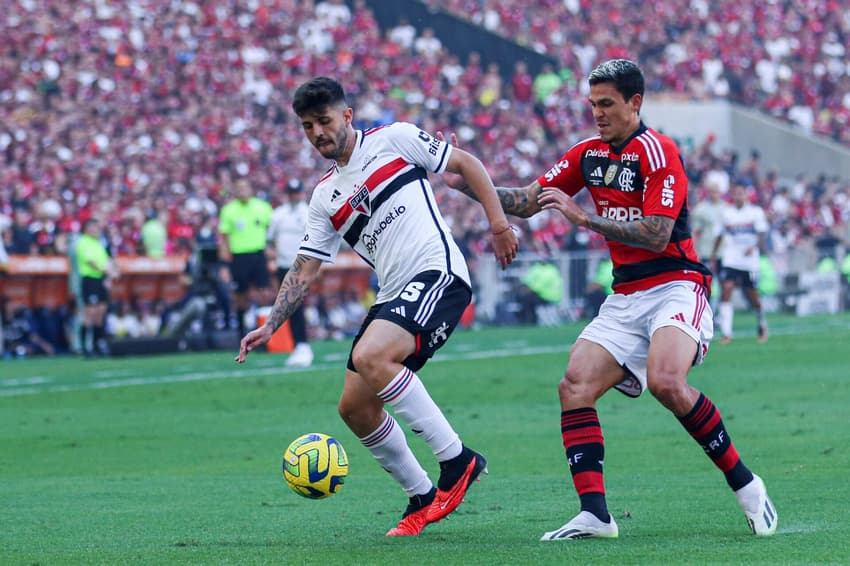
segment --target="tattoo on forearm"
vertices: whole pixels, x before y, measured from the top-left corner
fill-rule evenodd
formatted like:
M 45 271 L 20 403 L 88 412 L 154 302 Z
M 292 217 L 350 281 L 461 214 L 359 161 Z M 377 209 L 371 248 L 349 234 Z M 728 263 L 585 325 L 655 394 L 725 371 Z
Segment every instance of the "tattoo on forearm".
M 502 208 L 505 213 L 524 218 L 527 218 L 540 211 L 540 207 L 537 203 L 537 197 L 540 191 L 540 187 L 534 187 L 533 189 L 496 187 L 496 191 Z M 467 186 L 458 190 L 478 202 L 478 199 L 473 191 Z
M 274 332 L 287 320 L 302 303 L 308 292 L 308 285 L 301 281 L 297 276 L 300 273 L 304 260 L 302 256 L 298 256 L 283 281 L 280 288 L 273 306 L 267 320 L 267 325 L 268 323 Z
M 638 221 L 624 222 L 608 219 L 592 214 L 588 219 L 588 228 L 598 232 L 610 239 L 632 246 L 654 250 L 662 249 L 668 244 L 675 219 L 661 216 L 650 216 Z
M 500 202 L 505 213 L 517 216 L 524 217 L 530 216 L 529 207 L 530 200 L 528 192 L 523 189 L 512 189 L 500 187 L 496 189 Z

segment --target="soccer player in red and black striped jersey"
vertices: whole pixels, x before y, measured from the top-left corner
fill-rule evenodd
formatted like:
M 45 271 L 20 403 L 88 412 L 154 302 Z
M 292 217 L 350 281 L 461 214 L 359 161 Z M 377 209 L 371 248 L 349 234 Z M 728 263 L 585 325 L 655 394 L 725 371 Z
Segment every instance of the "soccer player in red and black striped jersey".
M 596 408 L 597 399 L 613 387 L 634 398 L 647 389 L 676 417 L 724 475 L 744 511 L 753 532 L 758 535 L 774 534 L 778 518 L 761 479 L 744 466 L 712 400 L 686 383 L 689 368 L 703 361 L 713 334 L 712 310 L 707 301 L 712 273 L 698 259 L 689 230 L 687 201 L 688 179 L 675 141 L 643 124 L 640 114 L 644 91 L 644 76 L 635 62 L 619 59 L 602 63 L 589 75 L 589 100 L 599 134 L 573 145 L 550 170 L 523 188 L 497 188 L 505 212 L 525 218 L 544 210 L 559 210 L 573 225 L 595 231 L 606 237 L 614 266 L 614 292 L 571 348 L 568 367 L 559 386 L 562 437 L 573 481 L 581 503 L 580 513 L 558 529 L 544 534 L 542 540 L 618 536 L 618 527 L 607 509 L 603 476 L 604 440 Z M 597 209 L 592 213 L 583 209 L 571 198 L 586 187 Z M 448 184 L 475 198 L 455 176 L 446 176 Z

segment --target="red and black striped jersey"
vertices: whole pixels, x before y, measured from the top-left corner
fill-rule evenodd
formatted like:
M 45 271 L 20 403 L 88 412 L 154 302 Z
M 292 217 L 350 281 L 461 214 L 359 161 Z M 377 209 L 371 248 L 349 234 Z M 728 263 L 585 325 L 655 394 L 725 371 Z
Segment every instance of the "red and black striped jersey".
M 660 253 L 608 239 L 608 243 L 614 267 L 614 291 L 627 294 L 677 280 L 695 281 L 710 289 L 710 272 L 698 259 L 690 232 L 687 207 L 688 181 L 680 154 L 674 141 L 641 123 L 637 131 L 620 146 L 613 146 L 596 136 L 579 142 L 570 148 L 554 166 L 537 180 L 541 186 L 559 188 L 572 197 L 585 187 L 589 190 L 599 215 L 612 220 L 626 222 L 639 220 L 647 216 L 658 215 L 676 219 L 668 246 Z

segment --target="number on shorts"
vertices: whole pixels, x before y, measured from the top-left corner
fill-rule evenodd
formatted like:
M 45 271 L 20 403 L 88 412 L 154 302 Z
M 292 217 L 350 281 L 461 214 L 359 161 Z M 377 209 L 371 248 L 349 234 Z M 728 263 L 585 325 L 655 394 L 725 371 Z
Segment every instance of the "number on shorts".
M 425 288 L 425 284 L 421 282 L 414 282 L 409 283 L 401 294 L 400 297 L 406 301 L 411 302 L 416 302 L 421 294 L 422 290 Z

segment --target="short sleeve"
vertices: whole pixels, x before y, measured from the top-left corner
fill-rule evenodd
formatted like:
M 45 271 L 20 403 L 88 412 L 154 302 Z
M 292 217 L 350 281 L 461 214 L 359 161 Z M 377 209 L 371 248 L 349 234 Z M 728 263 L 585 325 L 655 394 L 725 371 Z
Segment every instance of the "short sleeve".
M 333 229 L 328 212 L 324 210 L 316 203 L 315 195 L 309 206 L 306 229 L 298 253 L 304 255 L 318 259 L 324 262 L 334 263 L 341 243 L 341 236 Z
M 388 139 L 396 151 L 408 162 L 418 165 L 433 173 L 443 173 L 448 163 L 452 149 L 451 145 L 433 136 L 414 125 L 406 122 L 397 122 L 390 126 L 388 132 Z

